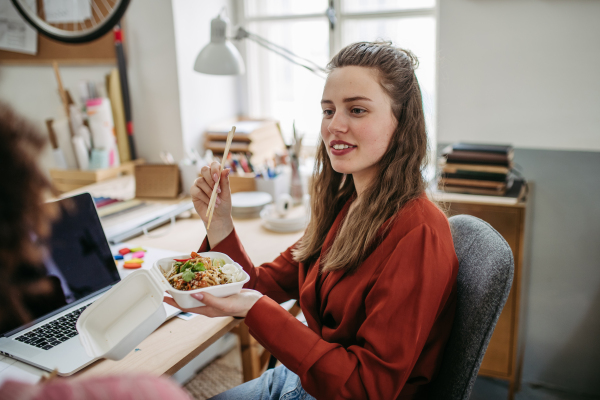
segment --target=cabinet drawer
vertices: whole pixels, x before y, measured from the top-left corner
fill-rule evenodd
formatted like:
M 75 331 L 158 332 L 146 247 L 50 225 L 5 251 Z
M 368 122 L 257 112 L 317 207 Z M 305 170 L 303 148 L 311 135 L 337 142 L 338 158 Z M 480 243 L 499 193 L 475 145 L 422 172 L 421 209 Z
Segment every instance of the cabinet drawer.
M 499 318 L 482 362 L 480 369 L 480 374 L 500 378 L 505 378 L 511 375 L 513 341 L 515 332 L 514 320 L 514 311 L 515 297 L 514 290 L 511 290 L 505 306 Z

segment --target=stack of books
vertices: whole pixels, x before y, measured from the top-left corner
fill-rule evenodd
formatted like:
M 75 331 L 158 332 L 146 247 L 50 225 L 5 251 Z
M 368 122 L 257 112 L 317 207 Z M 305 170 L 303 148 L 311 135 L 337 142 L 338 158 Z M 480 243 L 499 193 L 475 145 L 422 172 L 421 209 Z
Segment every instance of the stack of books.
M 233 124 L 237 127 L 230 148 L 231 153 L 251 154 L 251 163 L 256 165 L 261 164 L 268 160 L 272 160 L 276 154 L 281 154 L 286 151 L 286 147 L 282 137 L 278 122 L 270 120 L 245 120 L 243 121 L 228 121 L 210 126 L 205 133 L 205 139 L 204 148 L 212 151 L 215 155 L 219 156 L 223 154 L 225 147 L 228 133 Z
M 513 161 L 513 147 L 509 145 L 485 145 L 462 143 L 458 143 L 449 146 L 443 150 L 440 165 L 441 176 L 438 185 L 439 189 L 447 192 L 503 196 L 512 188 L 515 182 L 511 172 Z

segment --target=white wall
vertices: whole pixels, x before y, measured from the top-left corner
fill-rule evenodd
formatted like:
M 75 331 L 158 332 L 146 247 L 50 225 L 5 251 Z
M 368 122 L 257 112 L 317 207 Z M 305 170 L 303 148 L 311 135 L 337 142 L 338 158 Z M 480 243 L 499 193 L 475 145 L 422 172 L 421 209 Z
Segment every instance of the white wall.
M 181 131 L 178 82 L 175 52 L 175 39 L 171 1 L 159 0 L 146 0 L 142 1 L 132 1 L 125 15 L 125 43 L 127 51 L 128 71 L 136 143 L 139 156 L 151 161 L 160 161 L 159 152 L 163 150 L 171 152 L 177 159 L 183 157 L 183 141 Z M 51 65 L 35 66 L 11 66 L 1 65 L 0 70 L 0 100 L 7 102 L 46 133 L 44 121 L 48 118 L 64 117 L 53 69 Z M 64 86 L 76 98 L 78 81 L 85 80 L 104 82 L 105 76 L 114 66 L 106 65 L 96 66 L 61 66 L 61 74 Z M 42 160 L 42 164 L 47 168 L 52 168 L 53 162 L 47 151 Z
M 180 104 L 173 16 L 171 0 L 144 0 L 131 2 L 126 15 L 126 32 L 128 63 L 128 74 L 131 93 L 132 111 L 138 154 L 147 160 L 160 163 L 159 152 L 168 151 L 178 160 L 184 156 L 184 150 L 180 114 Z
M 532 148 L 600 151 L 600 1 L 580 0 L 444 0 L 439 2 L 438 57 L 438 141 L 442 143 L 460 141 L 510 143 L 517 147 Z
M 523 379 L 525 384 L 540 384 L 569 392 L 600 396 L 598 380 L 600 357 L 598 308 L 600 304 L 598 262 L 598 172 L 600 164 L 600 0 L 438 0 L 438 142 L 471 141 L 477 143 L 509 143 L 517 147 L 515 158 L 524 176 L 534 184 L 528 200 L 527 213 L 531 222 L 528 226 L 523 276 L 527 278 L 523 300 L 528 309 L 523 322 L 526 331 Z
M 38 127 L 42 133 L 47 134 L 45 120 L 50 118 L 55 119 L 64 118 L 65 114 L 58 91 L 58 86 L 53 69 L 51 65 L 29 66 L 12 66 L 0 65 L 0 99 L 14 108 L 17 112 L 25 117 Z M 60 71 L 63 84 L 73 97 L 77 98 L 78 88 L 78 81 L 87 80 L 103 82 L 112 66 L 61 66 Z M 53 161 L 49 149 L 43 156 L 41 162 L 45 168 L 53 168 Z
M 217 121 L 236 116 L 239 112 L 241 102 L 239 94 L 239 77 L 210 75 L 199 73 L 192 69 L 196 58 L 201 49 L 210 41 L 210 21 L 217 16 L 223 7 L 227 7 L 228 14 L 233 21 L 234 13 L 232 6 L 233 1 L 223 0 L 212 1 L 184 0 L 174 0 L 173 5 L 179 84 L 179 91 L 181 111 L 181 119 L 184 145 L 188 148 L 201 149 L 203 144 L 202 135 L 208 125 Z M 233 30 L 233 22 L 229 30 Z

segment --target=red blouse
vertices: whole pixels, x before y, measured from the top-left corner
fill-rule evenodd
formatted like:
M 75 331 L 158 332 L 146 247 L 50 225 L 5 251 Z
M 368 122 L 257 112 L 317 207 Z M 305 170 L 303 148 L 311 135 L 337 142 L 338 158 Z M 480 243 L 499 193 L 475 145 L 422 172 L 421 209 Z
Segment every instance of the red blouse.
M 426 399 L 425 389 L 438 370 L 454 317 L 458 265 L 447 217 L 424 196 L 404 206 L 381 242 L 353 275 L 341 271 L 319 274 L 320 259 L 309 265 L 293 261 L 290 247 L 272 262 L 255 267 L 246 253 L 235 231 L 212 249 L 227 254 L 244 268 L 251 278 L 245 287 L 258 290 L 265 295 L 250 309 L 245 321 L 254 337 L 284 365 L 299 376 L 304 390 L 318 399 Z M 291 299 L 298 299 L 309 326 L 303 325 L 278 304 Z M 325 240 L 321 254 L 331 245 L 350 205 L 350 200 L 338 215 Z M 209 246 L 206 238 L 199 251 L 209 251 Z

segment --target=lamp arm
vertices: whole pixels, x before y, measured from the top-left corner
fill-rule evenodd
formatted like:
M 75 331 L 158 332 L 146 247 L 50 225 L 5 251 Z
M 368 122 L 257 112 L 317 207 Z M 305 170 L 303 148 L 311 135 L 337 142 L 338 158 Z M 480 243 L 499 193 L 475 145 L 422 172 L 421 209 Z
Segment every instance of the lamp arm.
M 305 68 L 321 78 L 326 78 L 327 70 L 310 60 L 299 56 L 289 50 L 266 39 L 248 31 L 242 27 L 238 27 L 236 34 L 233 38 L 235 40 L 249 39 L 268 50 L 269 50 L 279 55 L 292 63 Z

